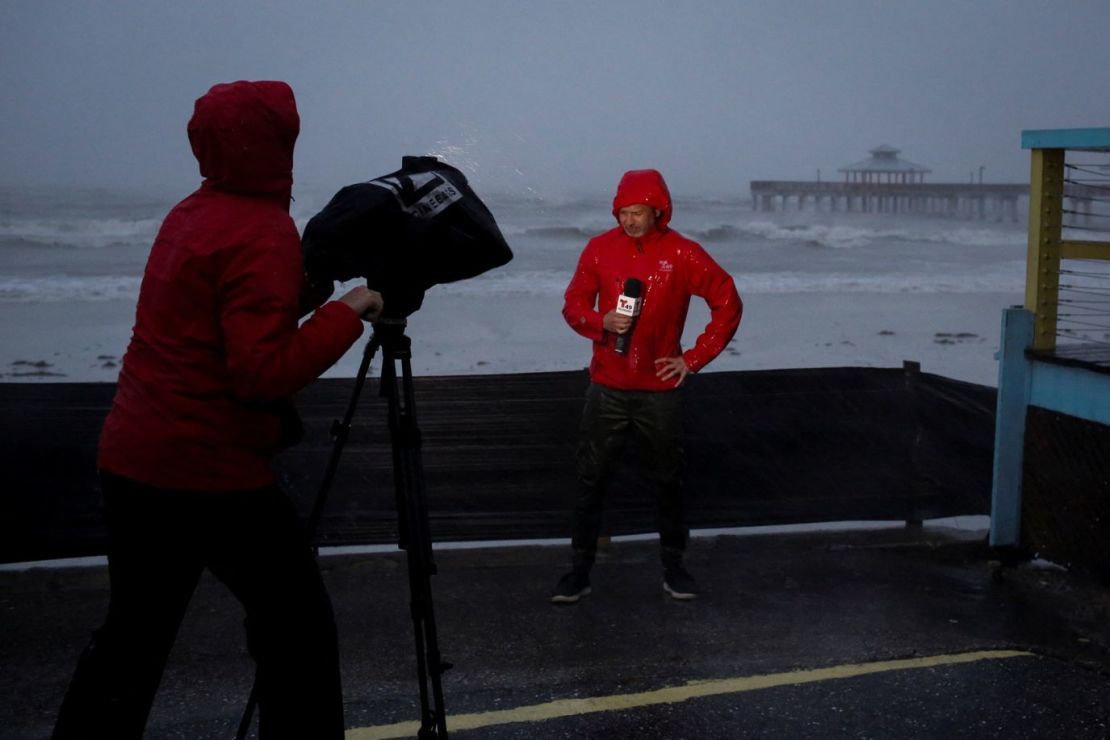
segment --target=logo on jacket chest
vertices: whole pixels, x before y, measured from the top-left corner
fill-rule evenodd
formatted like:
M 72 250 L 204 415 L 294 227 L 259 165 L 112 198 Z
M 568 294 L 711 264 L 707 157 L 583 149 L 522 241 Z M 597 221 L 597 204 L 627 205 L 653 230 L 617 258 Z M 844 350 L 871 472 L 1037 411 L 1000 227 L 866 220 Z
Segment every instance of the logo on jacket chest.
M 673 272 L 674 268 L 674 264 L 670 260 L 666 259 L 660 259 L 658 265 L 658 272 L 663 273 L 669 273 Z

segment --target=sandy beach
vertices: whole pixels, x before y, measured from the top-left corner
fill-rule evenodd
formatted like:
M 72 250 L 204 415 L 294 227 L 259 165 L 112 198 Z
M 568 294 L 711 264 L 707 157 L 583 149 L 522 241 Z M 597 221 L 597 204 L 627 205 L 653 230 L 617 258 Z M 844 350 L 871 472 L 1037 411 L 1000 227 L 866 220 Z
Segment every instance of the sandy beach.
M 1002 309 L 1021 302 L 1021 295 L 1000 293 L 776 293 L 744 292 L 742 279 L 737 278 L 745 306 L 743 322 L 733 343 L 704 372 L 826 367 L 900 367 L 904 360 L 920 362 L 923 371 L 983 385 L 996 385 L 996 360 Z M 429 290 L 422 309 L 410 317 L 407 333 L 413 340 L 413 370 L 416 375 L 491 374 L 568 370 L 586 367 L 590 344 L 563 324 L 560 295 L 528 295 L 504 304 L 452 292 L 448 285 Z M 8 303 L 0 317 L 0 373 L 4 382 L 113 382 L 130 333 L 135 306 L 128 300 L 78 302 Z M 351 377 L 356 373 L 367 334 L 326 376 Z M 688 346 L 708 318 L 704 305 L 695 299 L 687 324 L 686 342 Z

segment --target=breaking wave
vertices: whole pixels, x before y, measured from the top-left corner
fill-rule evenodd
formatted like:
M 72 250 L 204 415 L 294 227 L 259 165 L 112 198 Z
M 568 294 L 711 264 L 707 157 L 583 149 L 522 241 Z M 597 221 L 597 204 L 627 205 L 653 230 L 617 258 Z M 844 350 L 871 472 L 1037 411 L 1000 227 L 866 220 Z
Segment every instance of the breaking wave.
M 79 301 L 136 300 L 142 278 L 121 276 L 75 277 L 65 276 L 51 276 L 38 278 L 0 278 L 0 302 L 15 303 Z
M 908 273 L 857 275 L 842 273 L 769 272 L 733 273 L 739 293 L 803 293 L 822 292 L 845 293 L 942 293 L 1021 292 L 1024 288 L 1024 263 L 1016 261 L 992 269 L 958 274 L 938 273 L 934 274 Z M 502 269 L 462 282 L 436 286 L 433 290 L 454 295 L 490 298 L 497 295 L 516 296 L 556 297 L 561 299 L 571 275 L 570 271 L 514 271 Z
M 798 244 L 836 249 L 852 249 L 878 242 L 891 243 L 939 243 L 974 247 L 1019 244 L 1024 243 L 1025 233 L 1015 229 L 958 227 L 937 229 L 935 224 L 930 227 L 892 227 L 837 224 L 801 224 L 787 225 L 766 221 L 742 221 L 734 223 L 722 223 L 706 227 L 680 230 L 691 238 L 711 244 L 754 238 L 765 242 Z
M 149 218 L 136 219 L 106 218 L 60 218 L 56 219 L 0 219 L 0 237 L 5 243 L 35 246 L 81 248 L 101 248 L 119 245 L 151 244 L 161 223 L 159 219 Z

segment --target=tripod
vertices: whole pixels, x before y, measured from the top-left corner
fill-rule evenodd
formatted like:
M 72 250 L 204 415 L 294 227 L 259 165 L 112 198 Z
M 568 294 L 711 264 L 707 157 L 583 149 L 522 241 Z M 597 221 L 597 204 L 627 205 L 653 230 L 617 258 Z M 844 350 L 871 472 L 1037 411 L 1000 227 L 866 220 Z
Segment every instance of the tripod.
M 411 614 L 413 619 L 421 706 L 421 725 L 417 735 L 419 739 L 448 738 L 441 681 L 442 673 L 452 665 L 443 661 L 439 650 L 430 581 L 436 571 L 428 522 L 421 452 L 421 435 L 416 422 L 411 367 L 411 339 L 404 334 L 405 320 L 379 320 L 365 349 L 349 403 L 342 421 L 333 422 L 332 434 L 335 441 L 322 482 L 307 525 L 310 537 L 315 533 L 334 478 L 373 356 L 379 348 L 384 352 L 380 393 L 387 398 L 389 428 L 391 436 L 395 494 L 398 517 L 398 546 L 407 553 Z M 257 679 L 239 725 L 237 740 L 245 738 L 257 700 Z M 401 368 L 401 376 L 396 375 L 398 362 Z

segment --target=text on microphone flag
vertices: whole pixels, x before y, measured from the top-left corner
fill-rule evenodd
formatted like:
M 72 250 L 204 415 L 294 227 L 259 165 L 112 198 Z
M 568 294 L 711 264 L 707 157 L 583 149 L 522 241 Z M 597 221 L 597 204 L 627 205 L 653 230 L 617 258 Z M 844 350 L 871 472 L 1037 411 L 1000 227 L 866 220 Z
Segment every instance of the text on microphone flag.
M 618 296 L 616 310 L 617 314 L 634 317 L 639 315 L 642 305 L 642 299 L 637 297 L 635 298 L 622 294 Z

